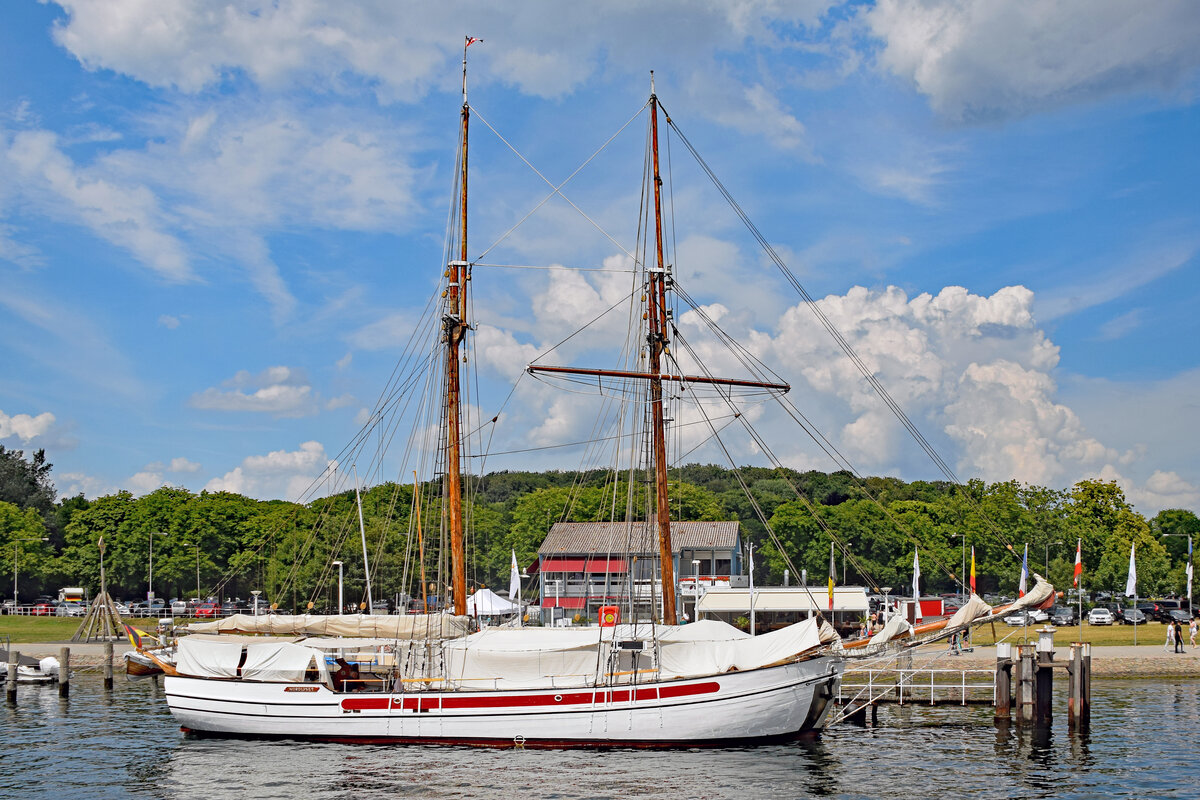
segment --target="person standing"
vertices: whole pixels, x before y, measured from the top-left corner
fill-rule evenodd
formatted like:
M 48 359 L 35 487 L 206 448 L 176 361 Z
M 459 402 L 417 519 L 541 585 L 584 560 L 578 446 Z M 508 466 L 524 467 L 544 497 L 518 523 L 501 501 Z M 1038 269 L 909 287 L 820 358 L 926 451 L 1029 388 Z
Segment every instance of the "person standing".
M 1196 617 L 1193 617 L 1190 622 L 1189 626 L 1190 636 L 1190 644 L 1194 649 L 1196 646 L 1196 638 L 1198 630 L 1200 626 Z
M 1174 635 L 1175 653 L 1187 653 L 1183 648 L 1182 625 L 1181 623 L 1174 623 Z
M 1175 623 L 1173 619 L 1168 621 L 1168 625 L 1166 631 L 1166 639 L 1164 643 L 1164 651 L 1169 652 L 1175 640 Z

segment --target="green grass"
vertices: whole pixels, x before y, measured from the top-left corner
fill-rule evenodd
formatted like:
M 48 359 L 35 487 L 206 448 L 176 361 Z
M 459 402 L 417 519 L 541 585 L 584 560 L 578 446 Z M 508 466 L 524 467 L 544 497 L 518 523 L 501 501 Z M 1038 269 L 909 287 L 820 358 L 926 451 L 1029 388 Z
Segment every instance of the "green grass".
M 1082 641 L 1102 646 L 1134 644 L 1134 625 L 1091 626 L 1084 622 Z M 982 646 L 992 645 L 998 640 L 1021 644 L 1024 640 L 1024 629 L 997 622 L 994 626 L 987 624 L 977 627 L 972 634 L 972 643 Z M 1161 645 L 1165 641 L 1166 625 L 1157 622 L 1137 625 L 1137 645 Z M 1065 646 L 1080 639 L 1080 625 L 1056 627 L 1055 646 Z M 1045 624 L 1036 624 L 1026 628 L 1029 643 L 1037 641 L 1037 631 Z M 1186 644 L 1187 634 L 1185 630 L 1184 637 Z
M 69 640 L 83 621 L 83 617 L 41 617 L 0 615 L 0 637 L 7 636 L 13 644 L 31 642 L 56 642 Z M 144 631 L 153 632 L 158 621 L 154 618 L 142 619 L 132 618 L 125 621 Z M 180 625 L 194 620 L 179 617 L 175 624 Z

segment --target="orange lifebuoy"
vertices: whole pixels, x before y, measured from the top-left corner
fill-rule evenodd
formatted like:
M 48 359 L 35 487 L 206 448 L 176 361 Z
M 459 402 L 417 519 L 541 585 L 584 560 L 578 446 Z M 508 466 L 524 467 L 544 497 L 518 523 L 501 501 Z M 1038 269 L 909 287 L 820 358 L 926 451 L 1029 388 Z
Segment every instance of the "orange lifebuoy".
M 620 614 L 618 606 L 603 606 L 598 609 L 600 622 L 600 627 L 614 627 L 619 621 Z

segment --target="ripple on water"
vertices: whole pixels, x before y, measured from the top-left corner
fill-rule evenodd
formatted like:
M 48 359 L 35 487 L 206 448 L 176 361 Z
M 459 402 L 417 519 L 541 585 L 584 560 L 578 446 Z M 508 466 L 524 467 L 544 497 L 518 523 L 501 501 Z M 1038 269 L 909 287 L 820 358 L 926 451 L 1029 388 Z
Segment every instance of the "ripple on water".
M 1092 731 L 1087 737 L 1068 735 L 1063 697 L 1056 698 L 1057 719 L 1048 734 L 993 726 L 990 708 L 882 709 L 879 728 L 835 727 L 815 741 L 763 747 L 667 751 L 557 751 L 379 746 L 184 738 L 166 709 L 161 690 L 151 682 L 123 683 L 106 699 L 97 676 L 84 674 L 74 682 L 70 702 L 60 701 L 53 687 L 22 687 L 19 707 L 0 711 L 0 783 L 11 796 L 53 796 L 61 799 L 243 797 L 270 799 L 468 798 L 509 797 L 585 800 L 632 797 L 713 800 L 787 797 L 890 798 L 958 796 L 1045 798 L 1200 797 L 1194 749 L 1200 727 L 1200 681 L 1096 683 Z

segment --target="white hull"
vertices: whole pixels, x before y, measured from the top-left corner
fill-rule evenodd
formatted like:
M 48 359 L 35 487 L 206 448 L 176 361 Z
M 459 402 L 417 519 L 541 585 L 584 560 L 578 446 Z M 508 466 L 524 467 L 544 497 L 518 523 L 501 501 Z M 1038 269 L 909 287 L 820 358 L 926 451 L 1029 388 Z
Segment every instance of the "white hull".
M 465 744 L 492 746 L 655 746 L 716 744 L 794 736 L 822 725 L 845 664 L 840 657 L 823 656 L 791 664 L 699 678 L 595 689 L 519 690 L 484 692 L 338 693 L 321 684 L 271 683 L 187 677 L 166 677 L 165 689 L 170 709 L 186 731 L 208 734 L 360 741 Z

